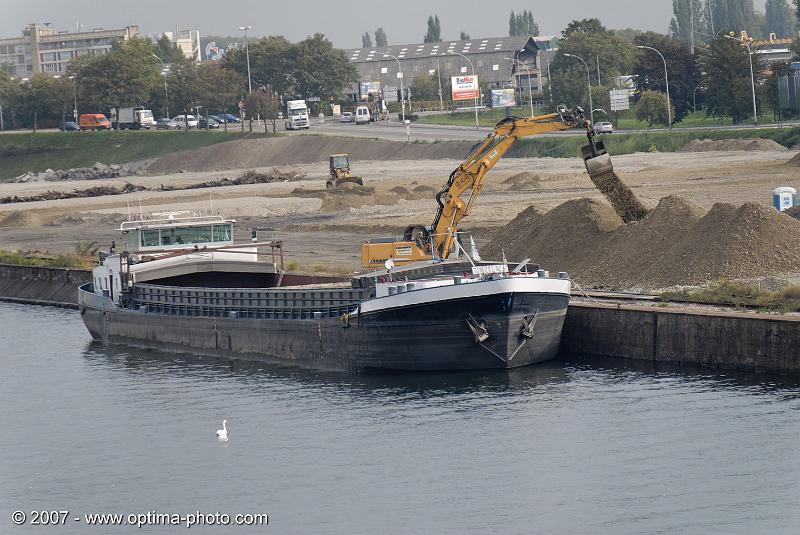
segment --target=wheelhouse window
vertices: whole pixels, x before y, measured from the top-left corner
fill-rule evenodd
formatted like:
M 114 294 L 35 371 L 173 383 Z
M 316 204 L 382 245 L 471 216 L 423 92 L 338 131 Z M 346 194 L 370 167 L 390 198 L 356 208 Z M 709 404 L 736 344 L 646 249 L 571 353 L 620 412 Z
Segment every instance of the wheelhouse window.
M 214 235 L 213 242 L 222 242 L 231 241 L 231 225 L 214 225 Z
M 162 245 L 166 246 L 202 243 L 208 243 L 212 242 L 212 225 L 206 226 L 189 227 L 175 228 L 165 228 L 161 230 Z
M 159 240 L 159 229 L 153 230 L 141 230 L 141 245 L 144 247 L 151 247 L 160 245 Z

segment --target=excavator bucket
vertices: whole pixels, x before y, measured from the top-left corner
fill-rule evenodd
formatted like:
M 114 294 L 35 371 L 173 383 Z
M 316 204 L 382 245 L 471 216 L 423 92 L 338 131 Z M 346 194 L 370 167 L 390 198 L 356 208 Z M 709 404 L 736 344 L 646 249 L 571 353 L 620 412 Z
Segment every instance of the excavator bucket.
M 607 152 L 601 140 L 581 147 L 582 154 L 588 174 L 595 185 L 608 200 L 617 213 L 626 223 L 643 219 L 647 215 L 648 211 L 640 202 L 633 193 L 619 178 L 614 171 L 610 156 Z
M 602 141 L 598 141 L 591 145 L 591 143 L 582 147 L 581 150 L 587 171 L 590 177 L 606 175 L 614 172 L 612 162 L 610 156 L 607 152 Z

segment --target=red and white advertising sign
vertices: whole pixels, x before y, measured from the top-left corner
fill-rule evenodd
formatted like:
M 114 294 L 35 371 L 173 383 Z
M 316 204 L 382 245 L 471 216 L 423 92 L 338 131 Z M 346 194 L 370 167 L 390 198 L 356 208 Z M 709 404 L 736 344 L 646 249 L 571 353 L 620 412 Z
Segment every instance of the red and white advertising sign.
M 477 76 L 468 75 L 470 76 L 451 76 L 452 92 L 452 100 L 457 101 L 474 99 L 479 97 L 478 79 Z

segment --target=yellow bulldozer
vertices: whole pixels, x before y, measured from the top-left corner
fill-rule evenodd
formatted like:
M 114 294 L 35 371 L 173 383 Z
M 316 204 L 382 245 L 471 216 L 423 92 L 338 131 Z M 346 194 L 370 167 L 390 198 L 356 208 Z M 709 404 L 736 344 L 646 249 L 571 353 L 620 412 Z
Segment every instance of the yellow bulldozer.
M 335 188 L 344 183 L 353 183 L 363 187 L 363 179 L 360 177 L 352 176 L 348 154 L 334 154 L 329 157 L 330 170 L 329 177 L 326 182 L 326 188 L 331 189 Z

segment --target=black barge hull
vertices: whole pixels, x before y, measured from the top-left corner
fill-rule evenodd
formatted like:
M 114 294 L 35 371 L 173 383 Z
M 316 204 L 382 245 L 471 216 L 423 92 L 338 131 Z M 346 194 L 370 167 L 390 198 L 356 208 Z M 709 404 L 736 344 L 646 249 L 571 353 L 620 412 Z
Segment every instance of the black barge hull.
M 83 292 L 80 309 L 85 324 L 94 339 L 98 342 L 146 347 L 155 349 L 263 362 L 286 362 L 319 369 L 343 371 L 388 370 L 427 371 L 516 368 L 555 359 L 568 304 L 569 295 L 540 293 L 502 293 L 448 302 L 438 302 L 367 313 L 353 313 L 345 320 L 340 317 L 301 319 L 266 319 L 175 315 L 117 307 L 107 298 Z M 481 341 L 470 324 L 484 327 L 489 337 Z

